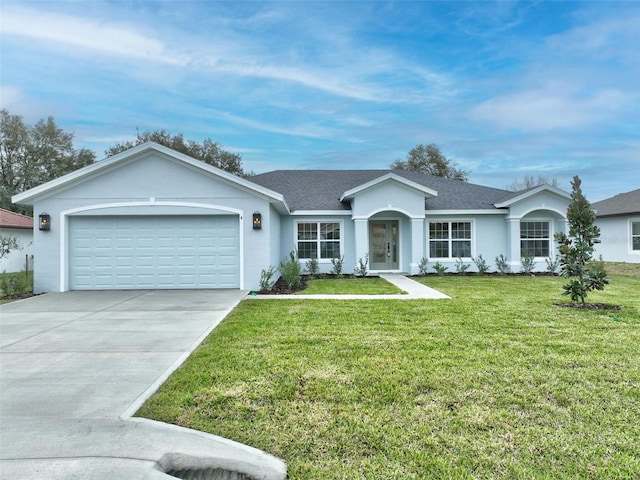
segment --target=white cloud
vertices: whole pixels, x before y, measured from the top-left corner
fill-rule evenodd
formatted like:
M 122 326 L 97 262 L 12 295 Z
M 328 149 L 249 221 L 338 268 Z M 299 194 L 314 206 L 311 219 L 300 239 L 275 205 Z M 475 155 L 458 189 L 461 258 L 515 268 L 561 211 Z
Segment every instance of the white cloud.
M 85 51 L 88 50 L 110 55 L 151 60 L 176 65 L 184 64 L 186 60 L 177 55 L 169 55 L 165 45 L 162 41 L 137 32 L 133 27 L 125 24 L 107 23 L 90 19 L 75 17 L 67 15 L 19 8 L 3 8 L 3 20 L 0 24 L 0 32 L 4 35 L 14 35 L 31 38 L 47 42 L 54 42 Z
M 491 122 L 501 127 L 526 131 L 547 130 L 561 128 L 579 128 L 608 121 L 616 109 L 626 106 L 627 97 L 620 92 L 611 90 L 599 92 L 588 96 L 583 96 L 577 93 L 563 92 L 557 92 L 547 89 L 538 90 L 529 90 L 495 97 L 480 104 L 472 110 L 472 114 L 478 119 Z

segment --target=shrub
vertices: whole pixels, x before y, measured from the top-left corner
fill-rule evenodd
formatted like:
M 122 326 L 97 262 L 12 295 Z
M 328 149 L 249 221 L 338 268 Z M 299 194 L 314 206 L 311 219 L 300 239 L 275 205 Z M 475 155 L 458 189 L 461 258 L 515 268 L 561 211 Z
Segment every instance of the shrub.
M 331 262 L 333 266 L 332 271 L 331 273 L 337 276 L 338 277 L 342 277 L 342 273 L 344 261 L 344 256 L 339 257 L 333 258 L 332 257 Z
M 456 260 L 455 269 L 456 267 L 456 273 L 460 274 L 464 274 L 470 267 L 470 264 L 464 264 L 461 257 Z
M 272 279 L 277 270 L 274 266 L 269 266 L 268 270 L 262 269 L 261 273 L 260 284 L 260 291 L 266 291 L 271 290 L 274 284 L 275 284 L 275 280 Z
M 483 258 L 481 254 L 477 257 L 472 259 L 474 262 L 476 266 L 477 270 L 477 275 L 483 275 L 489 271 L 489 267 L 487 263 Z
M 552 274 L 556 274 L 560 265 L 560 258 L 561 257 L 557 256 L 556 257 L 552 259 L 551 257 L 546 258 L 545 260 L 547 267 L 547 272 L 551 273 Z
M 419 274 L 421 276 L 425 276 L 427 275 L 428 265 L 428 260 L 426 257 L 422 257 L 419 262 L 418 264 Z
M 301 283 L 301 270 L 298 259 L 296 250 L 289 252 L 289 258 L 285 258 L 280 261 L 279 265 L 279 269 L 284 280 L 290 289 L 296 287 Z
M 312 279 L 318 276 L 319 272 L 319 266 L 318 259 L 316 258 L 311 258 L 313 259 L 309 259 L 306 263 L 306 271 L 307 273 Z
M 521 273 L 528 274 L 532 274 L 533 271 L 535 267 L 536 263 L 533 256 L 527 253 L 525 256 L 521 257 L 521 270 L 520 268 Z
M 510 273 L 510 268 L 507 262 L 507 258 L 502 254 L 501 254 L 495 258 L 496 263 L 497 271 L 502 275 Z
M 367 253 L 364 258 L 359 258 L 356 267 L 354 268 L 354 272 L 356 276 L 359 276 L 364 277 L 367 275 L 368 271 L 368 263 L 369 257 L 368 253 Z
M 441 276 L 445 275 L 444 274 L 448 269 L 449 268 L 443 265 L 438 261 L 432 267 L 435 271 L 437 275 Z
M 23 271 L 23 272 L 8 273 L 4 272 L 0 275 L 0 296 L 10 296 L 33 292 L 33 276 L 32 272 L 27 273 Z

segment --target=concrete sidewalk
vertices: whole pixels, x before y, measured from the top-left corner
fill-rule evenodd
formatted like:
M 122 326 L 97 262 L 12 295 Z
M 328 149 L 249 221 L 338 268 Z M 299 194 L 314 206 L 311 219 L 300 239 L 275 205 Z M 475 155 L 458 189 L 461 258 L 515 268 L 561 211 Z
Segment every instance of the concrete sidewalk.
M 144 401 L 193 350 L 247 293 L 239 290 L 117 291 L 52 293 L 0 306 L 0 479 L 171 479 L 170 472 L 190 472 L 191 478 L 198 474 L 225 471 L 227 475 L 210 478 L 244 478 L 228 472 L 237 472 L 256 479 L 286 479 L 286 467 L 282 461 L 257 449 L 206 433 L 144 419 L 130 418 Z
M 259 295 L 246 297 L 250 299 L 266 300 L 273 299 L 287 299 L 291 300 L 314 299 L 353 300 L 407 300 L 430 299 L 450 299 L 450 297 L 440 292 L 401 274 L 390 274 L 384 273 L 379 275 L 380 277 L 396 286 L 406 293 L 402 294 L 389 294 L 373 295 L 351 294 L 317 294 L 305 295 L 305 293 L 289 295 Z

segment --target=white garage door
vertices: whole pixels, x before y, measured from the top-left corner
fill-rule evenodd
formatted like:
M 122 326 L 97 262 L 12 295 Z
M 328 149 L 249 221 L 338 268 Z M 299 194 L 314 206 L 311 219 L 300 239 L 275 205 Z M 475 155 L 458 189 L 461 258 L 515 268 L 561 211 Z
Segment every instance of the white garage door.
M 201 288 L 239 288 L 239 221 L 237 215 L 219 216 L 124 216 L 102 217 L 71 217 L 69 225 L 69 286 L 71 290 L 112 289 L 178 289 Z

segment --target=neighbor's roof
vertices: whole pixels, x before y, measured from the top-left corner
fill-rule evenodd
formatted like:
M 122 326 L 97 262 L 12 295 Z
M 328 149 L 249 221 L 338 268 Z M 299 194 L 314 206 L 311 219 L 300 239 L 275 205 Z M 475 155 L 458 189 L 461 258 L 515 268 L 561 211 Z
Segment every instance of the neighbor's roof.
M 31 217 L 6 210 L 0 208 L 0 228 L 8 228 L 29 229 L 33 229 L 33 220 Z
M 640 213 L 640 188 L 626 193 L 622 193 L 615 196 L 592 204 L 592 208 L 596 211 L 596 216 L 600 217 L 621 215 L 636 214 Z
M 345 193 L 357 187 L 392 173 L 437 192 L 437 196 L 426 199 L 426 208 L 430 210 L 496 210 L 495 203 L 503 200 L 514 192 L 472 184 L 467 182 L 402 170 L 277 170 L 247 178 L 252 182 L 282 194 L 292 211 L 301 210 L 350 210 L 350 203 L 339 201 Z

